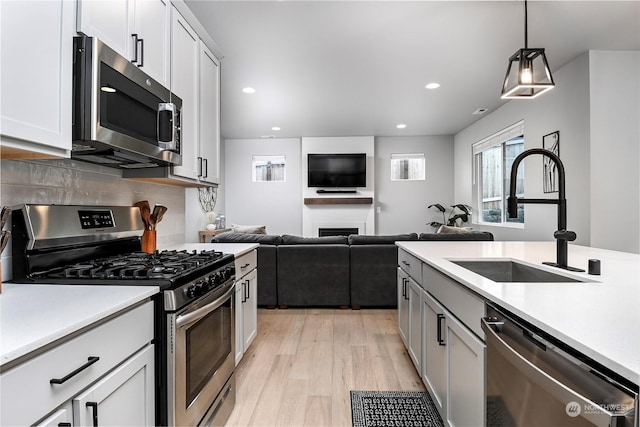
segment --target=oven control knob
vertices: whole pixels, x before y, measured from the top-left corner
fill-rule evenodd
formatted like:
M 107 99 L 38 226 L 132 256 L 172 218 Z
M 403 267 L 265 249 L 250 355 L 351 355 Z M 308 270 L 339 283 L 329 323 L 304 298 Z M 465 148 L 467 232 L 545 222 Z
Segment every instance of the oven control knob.
M 213 276 L 213 282 L 214 286 L 217 286 L 221 284 L 223 280 L 220 273 L 218 272 L 216 272 Z
M 196 289 L 195 285 L 192 285 L 184 289 L 184 293 L 186 297 L 190 298 L 194 298 L 197 296 L 196 293 Z

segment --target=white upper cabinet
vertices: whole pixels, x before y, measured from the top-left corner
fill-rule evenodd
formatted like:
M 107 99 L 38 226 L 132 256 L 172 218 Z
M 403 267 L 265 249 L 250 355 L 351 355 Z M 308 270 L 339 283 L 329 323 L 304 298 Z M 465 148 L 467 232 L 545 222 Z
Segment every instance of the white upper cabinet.
M 168 88 L 170 84 L 170 36 L 169 32 L 170 26 L 170 15 L 171 9 L 169 0 L 136 0 L 134 4 L 134 27 L 130 34 L 137 34 L 138 46 L 133 45 L 137 42 L 132 35 L 131 39 L 133 56 L 129 57 L 135 59 L 136 47 L 138 55 L 136 64 L 145 72 Z
M 194 180 L 198 178 L 198 153 L 199 130 L 198 126 L 199 114 L 198 91 L 198 63 L 199 39 L 197 34 L 177 10 L 173 9 L 171 23 L 171 49 L 172 53 L 171 76 L 171 87 L 173 92 L 182 99 L 181 124 L 181 144 L 182 166 L 173 166 L 173 174 Z
M 169 36 L 170 0 L 78 0 L 77 31 L 83 33 L 88 36 L 97 37 L 117 52 L 131 61 L 153 78 L 164 85 L 169 87 L 169 65 L 170 61 Z
M 2 158 L 55 156 L 68 157 L 71 146 L 72 39 L 74 34 L 74 17 L 75 3 L 67 0 L 48 1 L 0 1 L 0 35 L 1 113 L 0 132 L 1 136 Z
M 199 180 L 207 183 L 219 184 L 220 180 L 220 85 L 220 67 L 219 62 L 212 52 L 200 40 L 200 88 L 199 92 L 200 100 L 200 123 L 199 146 Z

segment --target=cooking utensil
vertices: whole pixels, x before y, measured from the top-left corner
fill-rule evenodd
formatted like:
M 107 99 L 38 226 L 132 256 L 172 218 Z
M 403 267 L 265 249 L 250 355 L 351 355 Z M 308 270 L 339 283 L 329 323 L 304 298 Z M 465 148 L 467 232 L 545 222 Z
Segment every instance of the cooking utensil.
M 2 230 L 11 212 L 10 208 L 6 206 L 3 206 L 1 211 L 0 214 L 0 230 Z
M 134 206 L 138 207 L 146 230 L 150 230 L 150 216 L 151 210 L 149 202 L 146 200 L 143 201 L 135 202 Z
M 2 253 L 8 243 L 11 233 L 11 232 L 7 230 L 3 230 L 2 233 L 0 240 L 0 253 Z
M 158 205 L 154 205 L 153 211 L 151 212 L 149 220 L 151 230 L 155 230 L 156 225 L 157 221 Z
M 154 208 L 154 213 L 157 207 L 156 224 L 157 224 L 161 221 L 168 208 L 162 205 L 156 205 Z

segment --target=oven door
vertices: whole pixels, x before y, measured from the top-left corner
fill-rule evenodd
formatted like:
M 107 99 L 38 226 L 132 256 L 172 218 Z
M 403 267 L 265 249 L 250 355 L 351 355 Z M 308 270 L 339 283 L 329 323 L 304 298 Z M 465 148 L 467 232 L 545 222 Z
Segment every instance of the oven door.
M 168 358 L 168 420 L 170 426 L 173 419 L 173 425 L 198 425 L 232 374 L 235 366 L 235 349 L 234 290 L 233 281 L 229 281 L 222 289 L 198 300 L 180 312 L 169 315 Z

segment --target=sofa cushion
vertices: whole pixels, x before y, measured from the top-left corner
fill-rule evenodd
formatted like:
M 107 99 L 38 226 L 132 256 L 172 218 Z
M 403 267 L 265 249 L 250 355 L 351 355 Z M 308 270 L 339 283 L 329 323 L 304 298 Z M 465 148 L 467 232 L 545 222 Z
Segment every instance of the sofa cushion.
M 437 233 L 421 233 L 418 240 L 437 241 L 493 241 L 494 237 L 491 232 L 481 231 L 473 231 L 469 232 L 457 234 Z
M 282 235 L 282 244 L 289 245 L 300 245 L 329 244 L 348 244 L 348 240 L 347 236 L 335 236 L 313 237 L 305 237 L 289 235 Z
M 350 300 L 353 307 L 397 307 L 397 259 L 398 247 L 393 244 L 385 244 L 350 245 Z
M 231 227 L 232 232 L 236 233 L 259 234 L 266 234 L 266 225 L 242 225 L 232 224 Z
M 441 225 L 437 231 L 437 233 L 448 234 L 458 234 L 469 233 L 473 231 L 474 230 L 470 227 L 458 227 L 443 225 Z
M 277 245 L 282 243 L 282 238 L 278 235 L 256 234 L 237 233 L 231 232 L 224 232 L 213 237 L 212 242 L 219 243 L 256 243 L 272 245 Z
M 382 244 L 392 244 L 396 241 L 409 241 L 418 239 L 418 235 L 415 233 L 408 234 L 386 235 L 351 235 L 347 238 L 350 245 L 359 245 Z

